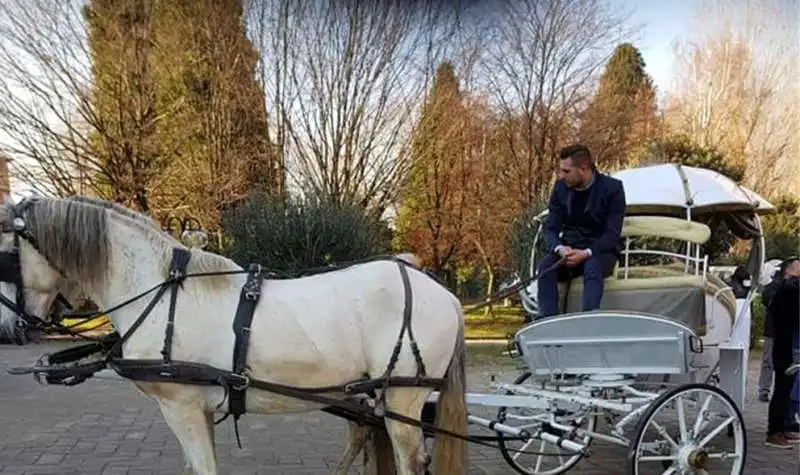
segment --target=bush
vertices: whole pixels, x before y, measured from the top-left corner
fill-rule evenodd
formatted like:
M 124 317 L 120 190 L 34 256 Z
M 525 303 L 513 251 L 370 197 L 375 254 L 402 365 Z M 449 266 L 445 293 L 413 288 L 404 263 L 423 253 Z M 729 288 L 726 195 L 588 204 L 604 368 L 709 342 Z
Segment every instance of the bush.
M 782 195 L 773 200 L 777 212 L 772 215 L 768 215 L 763 218 L 763 225 L 765 237 L 766 255 L 767 259 L 777 258 L 782 259 L 800 253 L 800 198 L 789 195 Z
M 251 193 L 245 201 L 224 211 L 221 217 L 222 227 L 229 241 L 222 253 L 243 266 L 258 262 L 269 269 L 291 273 L 302 269 L 362 259 L 389 252 L 391 234 L 385 223 L 358 206 L 335 204 L 325 199 L 285 200 L 258 193 Z

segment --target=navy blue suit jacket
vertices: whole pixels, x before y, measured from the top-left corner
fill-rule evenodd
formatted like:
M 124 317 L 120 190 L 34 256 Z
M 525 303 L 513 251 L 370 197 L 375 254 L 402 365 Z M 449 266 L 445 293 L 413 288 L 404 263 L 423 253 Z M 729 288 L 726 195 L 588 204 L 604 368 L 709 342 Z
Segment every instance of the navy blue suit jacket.
M 586 208 L 587 220 L 581 224 L 588 236 L 588 243 L 578 243 L 570 242 L 568 236 L 561 236 L 570 211 L 573 190 L 566 186 L 563 180 L 558 180 L 553 187 L 548 206 L 548 215 L 543 230 L 546 245 L 549 252 L 553 252 L 558 245 L 566 245 L 572 247 L 579 246 L 590 249 L 594 257 L 606 253 L 612 253 L 618 256 L 621 251 L 620 238 L 626 206 L 626 201 L 623 184 L 620 180 L 595 171 L 595 179 L 590 189 L 590 193 Z

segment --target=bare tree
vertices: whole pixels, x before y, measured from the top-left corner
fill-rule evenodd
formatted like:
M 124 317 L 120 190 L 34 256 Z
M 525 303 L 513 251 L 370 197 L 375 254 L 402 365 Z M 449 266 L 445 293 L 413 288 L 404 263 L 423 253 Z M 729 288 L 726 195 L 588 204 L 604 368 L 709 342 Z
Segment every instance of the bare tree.
M 608 8 L 599 0 L 507 0 L 486 5 L 485 19 L 488 33 L 487 51 L 482 63 L 483 86 L 499 110 L 506 127 L 509 175 L 508 185 L 518 190 L 522 207 L 529 204 L 549 186 L 555 165 L 554 152 L 573 136 L 575 119 L 591 93 L 600 70 L 616 45 L 627 38 L 631 32 L 626 26 L 626 17 Z
M 690 37 L 676 45 L 677 73 L 674 92 L 671 98 L 668 119 L 673 127 L 687 133 L 700 144 L 717 146 L 734 162 L 747 167 L 746 184 L 762 192 L 769 193 L 797 181 L 796 161 L 792 159 L 792 149 L 797 150 L 799 146 L 795 119 L 800 111 L 797 58 L 800 50 L 796 34 L 796 19 L 799 13 L 797 2 L 789 0 L 747 1 L 731 3 L 714 0 L 704 3 L 698 12 L 696 25 Z
M 45 194 L 72 194 L 81 188 L 81 177 L 88 167 L 86 155 L 91 146 L 87 143 L 87 132 L 75 117 L 83 109 L 90 109 L 88 94 L 91 76 L 85 45 L 80 11 L 68 2 L 18 1 L 11 0 L 0 4 L 0 78 L 0 127 L 4 136 L 0 146 L 12 161 L 11 172 L 36 191 Z
M 262 52 L 261 71 L 266 92 L 272 140 L 284 155 L 289 175 L 296 186 L 309 193 L 328 196 L 335 201 L 351 202 L 384 210 L 395 198 L 400 178 L 407 172 L 411 127 L 435 64 L 444 52 L 456 26 L 456 8 L 449 2 L 434 0 L 411 2 L 396 0 L 348 1 L 324 0 L 305 2 L 289 0 L 250 1 L 248 9 L 255 44 Z
M 79 193 L 91 193 L 144 210 L 149 208 L 149 192 L 171 155 L 169 150 L 158 146 L 152 139 L 158 122 L 170 111 L 170 103 L 156 107 L 150 62 L 152 2 L 141 0 L 118 1 L 111 10 L 86 10 L 86 20 L 81 5 L 77 2 L 10 0 L 0 5 L 0 68 L 4 73 L 0 79 L 0 124 L 8 136 L 1 146 L 14 161 L 12 169 L 15 175 L 41 193 L 64 195 Z M 105 58 L 91 53 L 90 45 L 94 40 L 88 33 L 87 24 L 103 21 L 106 37 L 118 38 L 116 42 L 103 41 L 92 46 L 105 51 Z M 93 77 L 98 68 L 105 68 L 107 74 L 99 88 Z M 105 22 L 110 14 L 121 21 Z

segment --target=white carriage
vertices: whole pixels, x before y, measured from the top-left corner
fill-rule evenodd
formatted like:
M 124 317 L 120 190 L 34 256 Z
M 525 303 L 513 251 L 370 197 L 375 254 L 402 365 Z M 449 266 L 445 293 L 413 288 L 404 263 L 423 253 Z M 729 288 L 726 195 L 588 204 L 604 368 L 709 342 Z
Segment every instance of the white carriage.
M 580 313 L 582 278 L 560 284 L 561 314 L 526 325 L 513 336 L 516 352 L 527 368 L 513 383 L 494 383 L 497 395 L 469 394 L 469 404 L 500 408 L 495 421 L 471 415 L 471 422 L 497 431 L 504 457 L 517 472 L 533 475 L 565 473 L 586 455 L 592 440 L 603 440 L 628 448 L 627 469 L 620 467 L 620 473 L 712 473 L 741 474 L 746 459 L 746 436 L 741 412 L 744 406 L 750 329 L 750 302 L 756 290 L 764 254 L 759 215 L 774 209 L 767 201 L 713 171 L 671 164 L 624 170 L 615 175 L 624 182 L 627 206 L 623 230 L 624 252 L 612 276 L 607 279 L 600 310 Z M 710 213 L 724 220 L 737 237 L 752 241 L 748 267 L 754 284 L 746 298 L 736 298 L 730 286 L 708 271 L 708 257 L 700 251 L 711 235 L 710 227 L 692 219 Z M 647 249 L 635 244 L 642 237 L 679 242 L 681 250 Z M 536 282 L 520 293 L 527 312 L 536 313 Z M 535 270 L 542 251 L 535 241 L 531 253 L 531 273 Z M 642 257 L 670 258 L 673 262 L 637 265 Z M 540 234 L 544 213 L 537 218 Z

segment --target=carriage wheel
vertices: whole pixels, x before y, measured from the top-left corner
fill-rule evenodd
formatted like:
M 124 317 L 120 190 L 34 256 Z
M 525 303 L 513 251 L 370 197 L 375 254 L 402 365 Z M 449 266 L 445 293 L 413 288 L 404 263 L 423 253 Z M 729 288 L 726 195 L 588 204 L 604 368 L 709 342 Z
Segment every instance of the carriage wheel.
M 700 473 L 741 475 L 745 464 L 747 445 L 743 418 L 737 406 L 727 394 L 717 387 L 701 383 L 696 383 L 677 387 L 665 392 L 653 401 L 638 422 L 628 457 L 628 475 Z M 733 430 L 732 438 L 727 435 L 729 426 Z
M 565 473 L 575 466 L 582 458 L 583 454 L 574 454 L 542 440 L 534 439 L 523 441 L 505 438 L 503 434 L 498 432 L 498 438 L 499 448 L 504 459 L 516 472 L 525 475 L 555 475 Z M 541 421 L 524 421 L 520 419 L 545 413 L 541 410 L 530 408 L 514 408 L 500 407 L 497 416 L 498 421 L 517 428 L 524 428 L 533 433 L 541 429 L 557 435 L 567 435 Z M 577 425 L 583 430 L 594 431 L 596 426 L 597 418 L 595 414 L 586 414 Z M 565 413 L 556 415 L 562 425 L 570 425 L 576 419 L 574 415 Z M 578 437 L 574 436 L 567 438 L 588 447 L 592 440 L 591 436 Z M 531 377 L 531 372 L 524 372 L 515 380 L 513 384 L 521 384 Z M 534 452 L 530 454 L 522 452 Z

